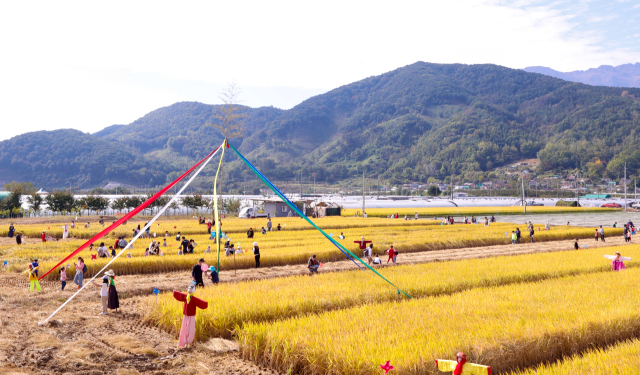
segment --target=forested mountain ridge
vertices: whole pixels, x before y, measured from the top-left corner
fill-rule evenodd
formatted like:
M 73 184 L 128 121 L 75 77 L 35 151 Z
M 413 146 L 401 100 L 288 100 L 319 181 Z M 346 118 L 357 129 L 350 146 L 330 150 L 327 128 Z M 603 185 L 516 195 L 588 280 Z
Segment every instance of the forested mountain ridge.
M 640 155 L 631 148 L 640 133 L 640 90 L 590 86 L 494 65 L 434 64 L 420 62 L 343 86 L 309 99 L 289 110 L 244 107 L 246 136 L 230 141 L 264 172 L 280 181 L 312 176 L 318 181 L 332 182 L 355 177 L 366 171 L 367 175 L 396 183 L 406 181 L 425 181 L 431 177 L 442 179 L 453 174 L 475 180 L 483 180 L 491 169 L 520 159 L 538 156 L 544 169 L 551 170 L 581 168 L 597 175 L 616 174 L 620 160 L 628 161 L 633 175 L 640 167 Z M 108 180 L 139 184 L 163 184 L 170 172 L 174 175 L 216 147 L 223 140 L 217 129 L 203 125 L 215 121 L 213 116 L 216 106 L 184 101 L 156 110 L 128 125 L 111 127 L 93 135 L 77 132 L 78 142 L 98 148 L 110 147 L 123 150 L 115 163 L 126 168 L 119 173 L 106 173 L 106 167 L 91 158 L 85 163 L 63 145 L 64 137 L 50 137 L 51 147 L 59 148 L 57 161 L 72 160 L 75 167 L 40 181 L 44 170 L 25 179 L 49 186 L 63 186 L 80 179 L 96 186 Z M 33 141 L 30 150 L 16 147 L 37 133 L 29 133 L 0 143 L 0 173 L 8 179 L 16 175 L 15 164 L 26 172 L 29 161 L 40 159 L 39 164 L 55 166 Z M 228 153 L 228 182 L 241 181 L 245 170 L 232 154 Z

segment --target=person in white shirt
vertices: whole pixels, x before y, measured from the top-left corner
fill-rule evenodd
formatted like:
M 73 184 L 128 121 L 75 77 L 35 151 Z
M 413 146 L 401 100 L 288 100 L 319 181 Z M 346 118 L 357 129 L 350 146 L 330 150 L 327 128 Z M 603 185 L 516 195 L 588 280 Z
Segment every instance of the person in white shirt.
M 156 246 L 156 241 L 154 240 L 149 244 L 148 248 L 149 252 L 153 251 L 153 250 Z
M 92 284 L 97 287 L 101 288 L 99 295 L 100 295 L 101 299 L 102 307 L 102 311 L 99 315 L 107 315 L 108 313 L 107 309 L 108 307 L 108 276 L 105 275 L 102 280 L 102 284 L 98 284 L 94 281 L 92 281 Z
M 375 264 L 382 264 L 382 263 L 381 259 L 377 256 L 374 258 L 372 263 Z
M 369 264 L 373 263 L 372 262 L 372 250 L 368 245 L 364 250 L 363 252 L 365 260 L 366 259 L 367 259 Z
M 63 230 L 63 234 L 62 238 L 64 239 L 68 238 L 69 232 L 69 228 L 66 222 L 62 228 Z
M 97 251 L 98 255 L 98 257 L 102 258 L 104 257 L 108 257 L 108 250 L 104 243 L 105 242 L 101 242 L 100 246 Z

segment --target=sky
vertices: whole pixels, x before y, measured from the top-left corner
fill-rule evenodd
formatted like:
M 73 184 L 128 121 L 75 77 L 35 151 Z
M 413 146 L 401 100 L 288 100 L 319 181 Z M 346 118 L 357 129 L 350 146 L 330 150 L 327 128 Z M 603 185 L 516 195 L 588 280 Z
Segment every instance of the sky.
M 182 101 L 196 101 L 212 104 L 220 103 L 219 94 L 232 81 L 240 87 L 242 104 L 254 107 L 267 106 L 289 109 L 306 99 L 343 85 L 420 61 L 439 63 L 491 63 L 518 69 L 530 66 L 546 66 L 561 71 L 583 70 L 600 66 L 640 62 L 640 1 L 606 0 L 536 0 L 504 1 L 500 0 L 394 1 L 289 1 L 118 1 L 100 2 L 78 1 L 2 1 L 0 8 L 0 141 L 30 131 L 72 128 L 91 133 L 113 124 L 128 124 L 156 109 Z

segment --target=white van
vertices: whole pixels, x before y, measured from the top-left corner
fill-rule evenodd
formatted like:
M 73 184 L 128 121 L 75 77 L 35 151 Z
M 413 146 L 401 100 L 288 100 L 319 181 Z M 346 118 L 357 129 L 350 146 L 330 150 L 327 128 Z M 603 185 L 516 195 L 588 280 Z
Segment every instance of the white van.
M 253 207 L 246 207 L 242 209 L 241 209 L 238 216 L 240 219 L 249 218 L 253 218 L 262 217 L 266 218 L 268 214 L 264 213 L 258 213 L 257 209 Z

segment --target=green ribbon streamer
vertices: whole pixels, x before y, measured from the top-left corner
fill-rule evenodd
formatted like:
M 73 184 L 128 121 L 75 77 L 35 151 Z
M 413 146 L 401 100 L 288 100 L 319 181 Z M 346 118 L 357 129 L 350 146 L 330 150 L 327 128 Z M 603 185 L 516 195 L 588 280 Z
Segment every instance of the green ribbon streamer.
M 281 193 L 268 179 L 264 176 L 241 154 L 231 145 L 227 143 L 228 145 L 245 163 L 264 183 L 292 209 L 295 211 L 316 229 L 320 232 L 331 242 L 339 247 L 355 259 L 356 259 L 366 267 L 388 283 L 397 289 L 398 293 L 401 293 L 410 298 L 412 297 L 383 276 L 373 268 L 350 251 L 340 244 L 332 240 L 330 236 L 321 229 L 285 197 Z

